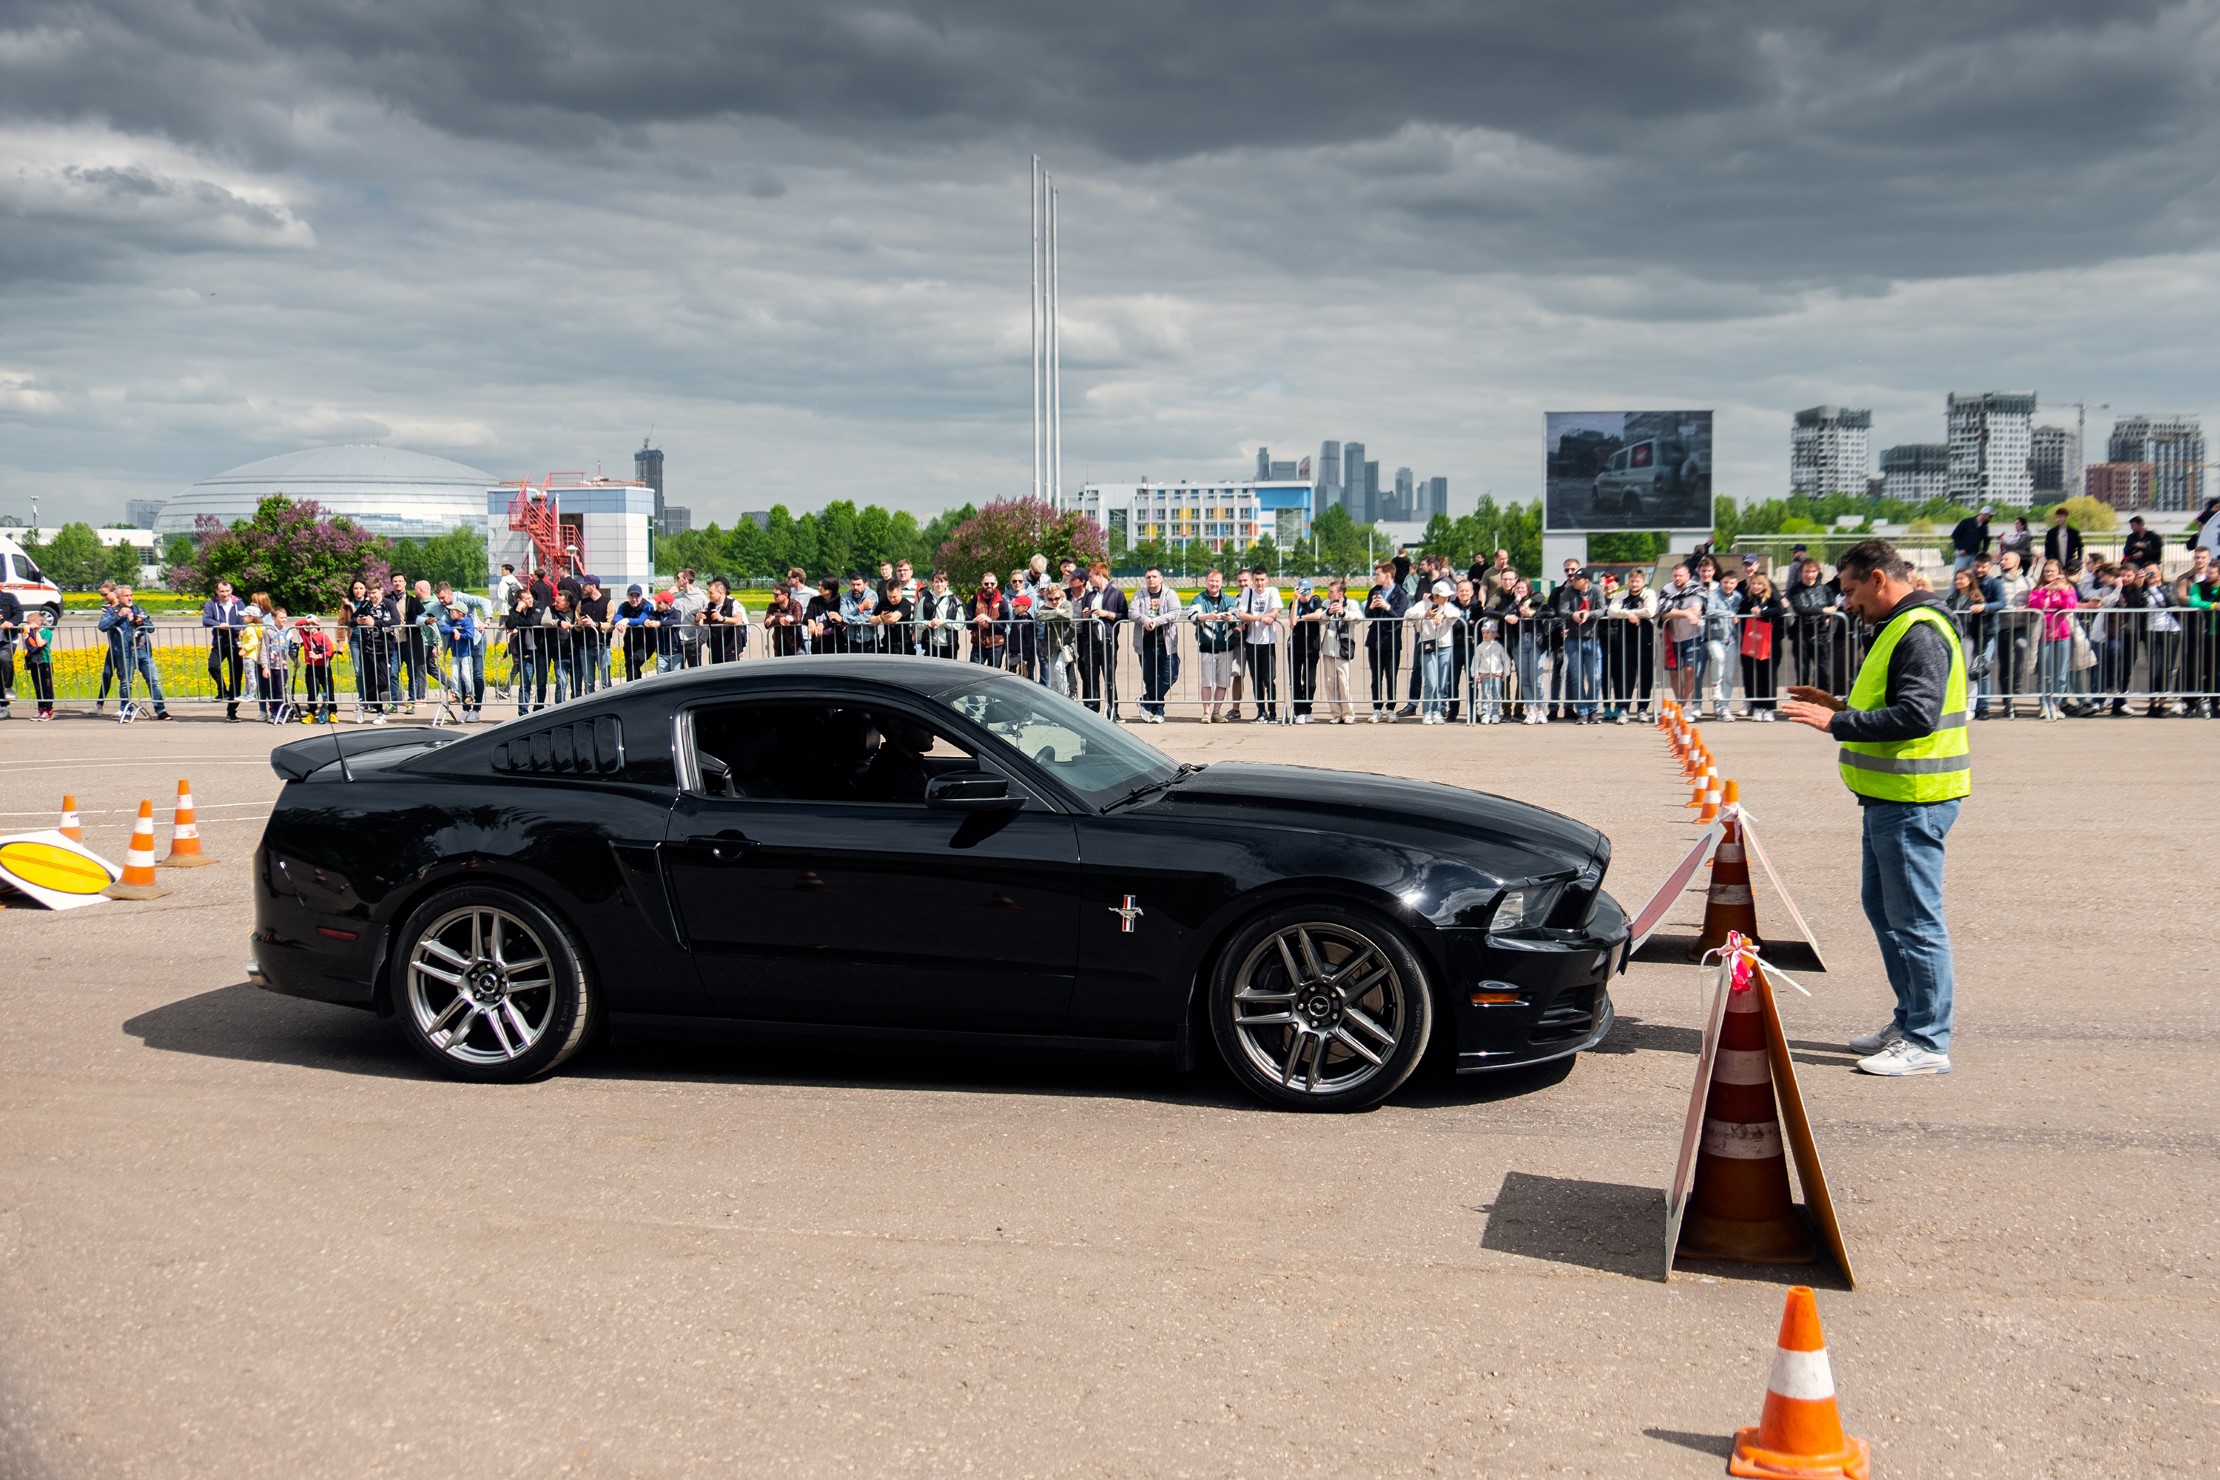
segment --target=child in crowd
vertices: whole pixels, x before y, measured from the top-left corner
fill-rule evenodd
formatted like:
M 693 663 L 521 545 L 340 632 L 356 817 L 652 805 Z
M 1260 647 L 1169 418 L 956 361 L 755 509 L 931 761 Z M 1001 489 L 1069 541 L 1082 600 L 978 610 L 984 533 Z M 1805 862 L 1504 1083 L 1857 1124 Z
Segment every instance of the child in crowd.
M 250 620 L 239 630 L 238 643 L 242 680 L 242 700 L 259 705 L 262 685 L 262 657 L 263 630 L 259 622 Z
M 334 642 L 313 616 L 304 616 L 298 624 L 298 643 L 304 686 L 303 723 L 335 723 L 336 702 L 332 668 Z
M 1512 667 L 1510 657 L 1499 637 L 1499 627 L 1495 621 L 1486 621 L 1482 627 L 1482 639 L 1474 655 L 1474 672 L 1478 677 L 1481 705 L 1480 723 L 1501 724 L 1505 686 Z
M 288 626 L 288 613 L 284 607 L 273 607 L 273 620 L 263 644 L 264 717 L 271 724 L 283 724 L 289 721 L 292 674 L 297 637 Z
M 24 635 L 26 669 L 37 701 L 36 721 L 51 721 L 54 711 L 54 692 L 51 663 L 52 651 L 51 616 L 42 609 L 33 614 Z

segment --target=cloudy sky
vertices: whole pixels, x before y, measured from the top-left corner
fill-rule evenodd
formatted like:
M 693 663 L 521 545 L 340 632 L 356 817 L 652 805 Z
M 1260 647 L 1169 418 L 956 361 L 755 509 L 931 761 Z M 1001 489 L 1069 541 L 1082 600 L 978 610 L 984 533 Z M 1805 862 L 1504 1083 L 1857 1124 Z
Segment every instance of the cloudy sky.
M 1521 4 L 946 0 L 921 6 L 736 0 L 10 0 L 0 24 L 0 512 L 107 516 L 244 460 L 333 441 L 379 441 L 454 457 L 506 477 L 603 464 L 622 472 L 649 426 L 669 457 L 670 495 L 706 518 L 847 496 L 921 511 L 1025 490 L 1029 474 L 1026 156 L 1045 155 L 1062 188 L 1067 480 L 1238 473 L 1261 442 L 1286 457 L 1356 437 L 1384 464 L 1450 476 L 1454 501 L 1539 494 L 1545 408 L 1717 407 L 1721 490 L 1766 497 L 1785 485 L 1788 414 L 1823 400 L 1873 407 L 1875 446 L 1939 439 L 1945 391 L 2034 387 L 2066 425 L 2077 396 L 2124 411 L 2217 412 L 2220 4 L 1574 0 Z

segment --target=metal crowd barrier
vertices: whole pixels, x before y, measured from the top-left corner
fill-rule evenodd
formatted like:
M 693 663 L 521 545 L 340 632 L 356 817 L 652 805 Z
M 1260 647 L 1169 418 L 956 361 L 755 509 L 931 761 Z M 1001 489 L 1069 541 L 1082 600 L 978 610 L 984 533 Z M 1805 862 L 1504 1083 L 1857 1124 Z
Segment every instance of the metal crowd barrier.
M 730 661 L 775 661 L 784 649 L 921 653 L 1011 670 L 1124 720 L 1233 714 L 1283 723 L 1351 721 L 1438 713 L 1447 721 L 1646 717 L 1668 696 L 1694 712 L 1763 715 L 1793 683 L 1843 694 L 1866 654 L 1868 635 L 1842 612 L 1784 622 L 1760 636 L 1755 618 L 1712 616 L 1698 627 L 1602 614 L 1587 633 L 1543 610 L 1530 618 L 1484 609 L 1431 631 L 1418 610 L 1400 620 L 1297 621 L 1283 608 L 1259 642 L 1235 633 L 1222 653 L 1189 613 L 1166 627 L 1079 617 L 1068 626 L 1025 618 L 932 631 L 917 625 L 806 643 L 762 623 L 660 627 L 484 629 L 477 644 L 459 648 L 430 629 L 321 629 L 335 644 L 328 663 L 313 663 L 291 642 L 275 664 L 247 658 L 236 636 L 159 617 L 115 637 L 78 622 L 52 629 L 51 683 L 57 705 L 234 705 L 259 717 L 365 719 L 395 712 L 500 719 L 670 671 Z M 2030 714 L 2048 705 L 2170 712 L 2191 706 L 2220 707 L 2220 611 L 2197 607 L 2084 606 L 2056 616 L 2022 607 L 1954 614 L 1979 708 Z M 13 698 L 28 705 L 35 695 L 18 646 Z

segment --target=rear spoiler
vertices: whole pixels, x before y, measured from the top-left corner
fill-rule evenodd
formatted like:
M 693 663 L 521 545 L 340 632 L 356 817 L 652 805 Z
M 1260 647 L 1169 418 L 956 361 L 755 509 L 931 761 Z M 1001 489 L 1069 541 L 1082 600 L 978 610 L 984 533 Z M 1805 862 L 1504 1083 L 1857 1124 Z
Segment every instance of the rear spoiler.
M 324 735 L 291 742 L 274 749 L 269 756 L 275 774 L 287 782 L 306 780 L 312 773 L 340 761 L 345 772 L 344 759 L 400 747 L 428 747 L 447 744 L 460 736 L 427 726 L 372 731 L 341 732 L 335 729 Z

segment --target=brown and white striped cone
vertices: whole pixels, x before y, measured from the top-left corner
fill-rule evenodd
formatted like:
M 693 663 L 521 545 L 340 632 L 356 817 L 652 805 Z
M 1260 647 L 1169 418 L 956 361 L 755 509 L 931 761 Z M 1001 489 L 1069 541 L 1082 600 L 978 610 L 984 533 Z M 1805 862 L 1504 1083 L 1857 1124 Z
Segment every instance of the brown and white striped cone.
M 1737 1430 L 1728 1473 L 1751 1480 L 1812 1480 L 1816 1477 L 1837 1477 L 1841 1480 L 1869 1480 L 1870 1454 L 1867 1442 L 1844 1434 L 1832 1374 L 1817 1311 L 1815 1294 L 1809 1287 L 1795 1286 L 1788 1291 L 1759 1424 Z
M 142 799 L 121 877 L 102 891 L 107 897 L 124 900 L 148 900 L 166 896 L 170 892 L 157 882 L 155 873 L 153 808 L 150 800 Z
M 1753 945 L 1762 944 L 1754 912 L 1754 898 L 1738 810 L 1726 812 L 1721 839 L 1714 851 L 1704 918 L 1690 958 L 1698 960 L 1727 945 L 1730 934 L 1738 933 Z M 1715 803 L 1706 810 L 1719 816 Z M 1699 822 L 1707 819 L 1699 813 Z
M 63 799 L 60 818 L 56 830 L 70 840 L 81 843 L 83 842 L 81 821 L 73 794 L 65 794 Z
M 178 785 L 178 796 L 173 818 L 171 852 L 159 863 L 162 868 L 189 868 L 209 865 L 218 861 L 202 851 L 189 781 L 181 779 Z
M 1747 986 L 1731 989 L 1707 1101 L 1687 1214 L 1680 1233 L 1679 1253 L 1690 1258 L 1760 1263 L 1811 1263 L 1819 1254 L 1812 1231 L 1793 1204 L 1766 1043 L 1759 992 L 1769 990 L 1753 962 Z

